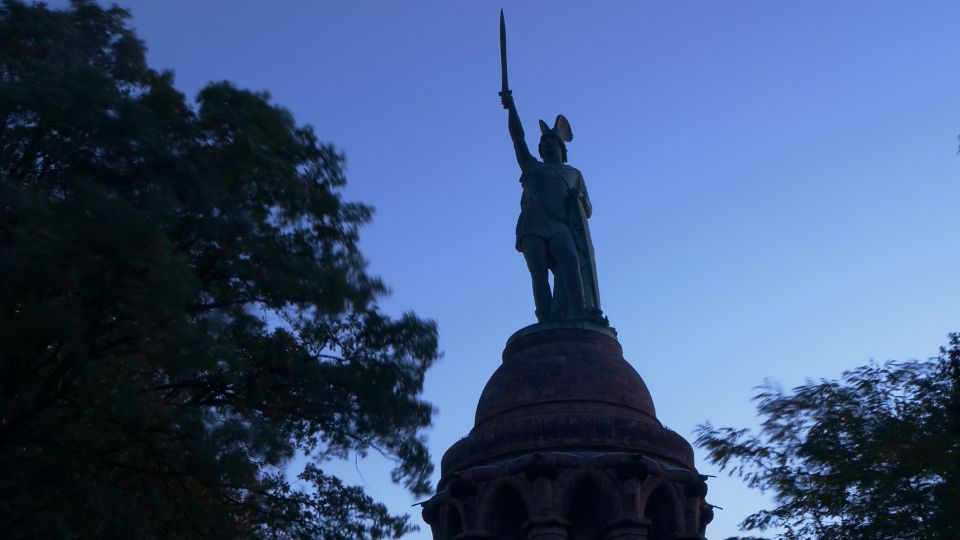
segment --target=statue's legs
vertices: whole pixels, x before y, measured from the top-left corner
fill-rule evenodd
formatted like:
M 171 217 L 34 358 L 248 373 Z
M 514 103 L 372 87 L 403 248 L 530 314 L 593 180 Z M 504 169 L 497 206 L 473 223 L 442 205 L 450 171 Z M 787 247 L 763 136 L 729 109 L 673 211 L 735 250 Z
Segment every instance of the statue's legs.
M 579 258 L 574 240 L 570 233 L 555 234 L 549 241 L 549 254 L 555 262 L 554 271 L 555 282 L 559 285 L 556 289 L 556 294 L 553 300 L 554 308 L 558 308 L 564 312 L 551 313 L 550 319 L 579 318 L 584 317 L 584 294 L 580 268 Z
M 537 236 L 526 236 L 521 239 L 520 245 L 527 265 L 531 275 L 533 292 L 538 322 L 546 321 L 550 317 L 551 301 L 551 292 L 548 279 L 549 261 L 548 247 L 545 239 Z

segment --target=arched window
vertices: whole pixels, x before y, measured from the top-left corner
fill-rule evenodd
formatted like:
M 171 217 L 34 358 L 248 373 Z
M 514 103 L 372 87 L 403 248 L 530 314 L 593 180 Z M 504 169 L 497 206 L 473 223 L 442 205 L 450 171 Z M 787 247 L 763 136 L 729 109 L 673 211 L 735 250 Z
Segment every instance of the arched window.
M 651 520 L 651 526 L 648 536 L 648 540 L 667 540 L 673 536 L 674 530 L 674 502 L 669 492 L 670 486 L 665 483 L 653 491 L 647 500 L 646 507 L 644 514 L 647 519 Z
M 523 526 L 529 519 L 529 513 L 521 496 L 514 490 L 503 485 L 497 490 L 492 498 L 490 510 L 488 517 L 488 529 L 495 534 L 502 540 L 524 540 Z
M 582 480 L 576 484 L 574 494 L 570 501 L 566 514 L 570 523 L 569 540 L 592 540 L 598 536 L 608 521 L 616 517 L 616 511 L 610 497 L 606 496 L 602 490 L 594 481 Z

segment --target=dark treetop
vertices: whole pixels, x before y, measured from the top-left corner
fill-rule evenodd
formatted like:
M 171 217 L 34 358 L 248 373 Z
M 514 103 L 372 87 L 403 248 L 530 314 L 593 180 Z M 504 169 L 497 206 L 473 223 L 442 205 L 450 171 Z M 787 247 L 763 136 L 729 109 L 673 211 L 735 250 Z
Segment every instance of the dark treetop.
M 143 45 L 126 25 L 126 12 L 80 1 L 64 12 L 6 1 L 0 5 L 0 472 L 0 536 L 7 538 L 305 538 L 344 539 L 397 537 L 410 529 L 409 522 L 323 470 L 325 459 L 374 450 L 395 460 L 394 479 L 418 494 L 428 491 L 431 466 L 422 432 L 431 422 L 432 407 L 420 398 L 425 371 L 437 356 L 436 326 L 411 314 L 393 320 L 376 310 L 386 286 L 367 273 L 357 234 L 372 214 L 368 207 L 342 200 L 343 157 L 265 96 L 222 83 L 208 84 L 191 103 L 173 87 L 172 75 L 147 68 Z M 290 482 L 283 469 L 294 455 L 309 456 L 299 482 Z

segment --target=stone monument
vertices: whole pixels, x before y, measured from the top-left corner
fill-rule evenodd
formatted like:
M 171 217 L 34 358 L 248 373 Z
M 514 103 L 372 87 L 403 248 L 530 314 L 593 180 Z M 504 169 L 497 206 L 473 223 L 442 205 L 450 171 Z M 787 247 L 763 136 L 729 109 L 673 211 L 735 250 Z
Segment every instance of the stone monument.
M 580 171 L 566 165 L 565 143 L 573 139 L 569 123 L 560 115 L 552 128 L 541 121 L 540 162 L 530 155 L 506 79 L 505 30 L 501 11 L 502 102 L 509 115 L 509 128 L 522 172 L 521 214 L 517 227 L 517 247 L 523 253 L 531 273 L 538 323 L 519 330 L 507 340 L 500 367 L 492 374 L 480 397 L 472 430 L 444 454 L 436 494 L 423 504 L 422 514 L 437 540 L 701 540 L 713 511 L 705 501 L 707 478 L 696 471 L 691 444 L 659 422 L 649 391 L 639 374 L 625 359 L 615 333 L 601 314 L 593 251 L 586 221 L 592 210 Z M 547 271 L 554 273 L 554 291 L 547 284 Z

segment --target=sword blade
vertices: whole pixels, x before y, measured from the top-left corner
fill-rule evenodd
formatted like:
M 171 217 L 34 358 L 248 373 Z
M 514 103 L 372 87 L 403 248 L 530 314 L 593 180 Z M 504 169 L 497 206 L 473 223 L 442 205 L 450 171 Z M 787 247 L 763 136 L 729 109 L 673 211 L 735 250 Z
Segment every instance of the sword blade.
M 509 93 L 507 70 L 506 35 L 505 23 L 503 10 L 501 8 L 500 15 L 500 49 L 501 69 L 502 91 L 504 93 Z

